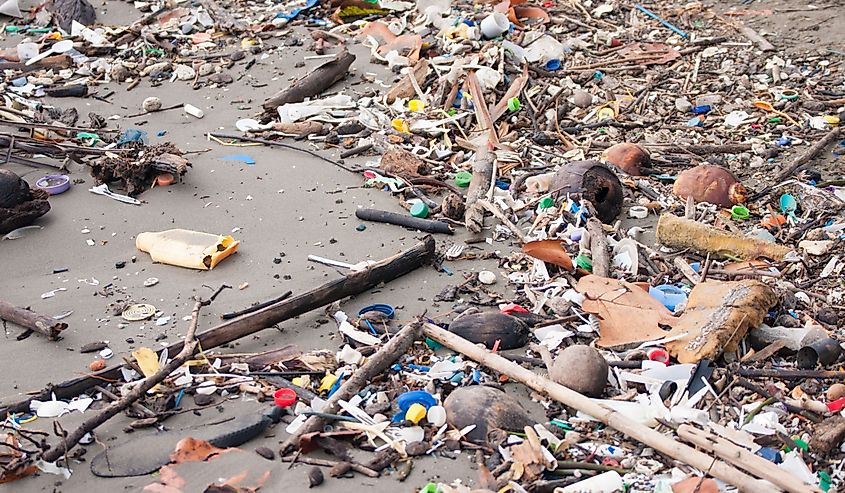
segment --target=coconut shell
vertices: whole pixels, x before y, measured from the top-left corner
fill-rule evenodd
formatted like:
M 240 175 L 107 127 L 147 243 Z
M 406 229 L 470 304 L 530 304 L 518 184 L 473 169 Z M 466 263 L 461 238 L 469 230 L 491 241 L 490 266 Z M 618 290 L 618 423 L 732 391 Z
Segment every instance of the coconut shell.
M 505 431 L 522 431 L 526 425 L 531 427 L 534 423 L 516 399 L 502 391 L 491 387 L 481 386 L 458 387 L 444 401 L 447 417 L 447 422 L 452 428 L 460 429 L 472 425 L 477 426 L 465 436 L 472 442 L 491 445 L 497 445 L 506 439 Z
M 683 171 L 676 180 L 673 189 L 674 194 L 683 199 L 691 197 L 697 202 L 706 202 L 728 208 L 746 201 L 746 189 L 730 171 L 718 165 L 702 164 L 691 169 Z
M 554 198 L 559 201 L 566 198 L 567 194 L 579 196 L 590 201 L 596 210 L 598 218 L 604 223 L 612 223 L 622 210 L 623 193 L 622 184 L 612 171 L 597 161 L 573 161 L 563 166 L 555 172 L 550 189 L 554 192 Z
M 549 370 L 550 377 L 556 382 L 570 389 L 590 397 L 598 397 L 602 395 L 608 379 L 609 367 L 604 357 L 594 348 L 584 345 L 574 345 L 566 348 L 557 355 L 552 366 Z
M 520 348 L 527 344 L 530 334 L 527 324 L 512 316 L 496 312 L 487 312 L 467 315 L 461 317 L 449 326 L 450 331 L 476 344 L 484 344 L 488 349 L 492 349 L 498 339 L 499 349 L 504 350 Z
M 28 184 L 11 171 L 0 169 L 0 234 L 5 234 L 18 228 L 32 224 L 36 219 L 47 213 L 50 209 L 47 192 L 36 188 L 30 188 Z
M 637 144 L 631 143 L 621 143 L 613 145 L 602 153 L 602 160 L 619 168 L 631 176 L 642 176 L 642 170 L 651 167 L 651 161 L 649 152 L 643 147 Z

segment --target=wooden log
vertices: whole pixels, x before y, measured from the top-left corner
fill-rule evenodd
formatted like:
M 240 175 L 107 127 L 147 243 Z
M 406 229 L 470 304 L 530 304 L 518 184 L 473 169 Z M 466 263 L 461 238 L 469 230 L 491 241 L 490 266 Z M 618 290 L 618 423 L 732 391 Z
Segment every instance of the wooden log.
M 755 479 L 730 465 L 681 443 L 646 426 L 632 421 L 621 413 L 605 407 L 583 395 L 556 383 L 441 328 L 432 324 L 425 323 L 422 330 L 426 336 L 492 369 L 526 385 L 536 391 L 548 395 L 559 402 L 583 412 L 634 439 L 668 456 L 692 466 L 728 483 L 736 486 L 744 493 L 770 493 L 780 490 L 769 483 Z
M 520 229 L 496 206 L 485 200 L 478 200 L 476 203 L 491 213 L 516 235 L 523 244 L 527 243 L 527 239 Z
M 344 49 L 332 60 L 314 69 L 304 76 L 269 98 L 263 105 L 264 111 L 271 112 L 283 104 L 301 102 L 310 97 L 318 95 L 346 76 L 352 63 L 357 57 Z
M 821 490 L 813 485 L 805 483 L 785 470 L 781 469 L 775 464 L 719 436 L 686 424 L 682 424 L 677 430 L 678 436 L 703 449 L 713 453 L 728 462 L 754 475 L 766 480 L 788 492 L 803 493 L 821 493 Z
M 662 214 L 659 219 L 656 231 L 656 240 L 665 246 L 676 249 L 690 249 L 701 254 L 728 255 L 746 259 L 754 259 L 760 257 L 765 257 L 779 261 L 783 259 L 790 250 L 786 247 L 759 239 L 733 234 L 705 224 L 675 216 L 671 214 Z
M 197 335 L 200 345 L 205 351 L 242 338 L 284 321 L 303 314 L 349 296 L 357 295 L 382 283 L 395 279 L 412 271 L 433 258 L 435 251 L 435 240 L 426 236 L 421 242 L 405 251 L 381 261 L 361 271 L 355 272 L 328 282 L 305 293 L 246 315 L 225 322 Z M 4 415 L 8 412 L 22 412 L 28 410 L 31 399 L 50 400 L 53 392 L 58 399 L 66 399 L 74 397 L 106 381 L 116 380 L 120 378 L 122 365 L 108 368 L 90 375 L 73 379 L 56 385 L 51 385 L 36 394 L 15 402 L 0 404 L 0 415 Z M 169 354 L 175 354 L 181 351 L 183 343 L 177 342 L 165 348 Z
M 763 51 L 774 51 L 776 48 L 768 41 L 759 34 L 753 29 L 747 26 L 740 22 L 737 28 L 740 33 L 748 39 L 754 43 Z
M 381 222 L 411 228 L 430 233 L 454 234 L 454 232 L 449 224 L 440 221 L 420 218 L 374 209 L 364 209 L 356 209 L 356 217 L 363 220 L 377 222 Z
M 51 340 L 56 340 L 59 336 L 61 332 L 67 328 L 67 324 L 65 323 L 31 311 L 25 308 L 18 307 L 7 302 L 0 300 L 0 319 L 14 323 L 30 330 L 38 332 L 46 336 Z
M 419 337 L 422 326 L 418 323 L 413 323 L 404 327 L 372 356 L 368 358 L 364 365 L 360 368 L 347 380 L 340 387 L 328 400 L 322 412 L 330 414 L 337 414 L 341 409 L 339 400 L 348 400 L 366 386 L 369 381 L 391 365 L 410 348 L 414 341 Z M 302 435 L 322 430 L 327 423 L 326 419 L 312 414 L 298 430 L 287 438 L 280 448 L 280 455 L 285 455 L 299 446 L 299 440 Z

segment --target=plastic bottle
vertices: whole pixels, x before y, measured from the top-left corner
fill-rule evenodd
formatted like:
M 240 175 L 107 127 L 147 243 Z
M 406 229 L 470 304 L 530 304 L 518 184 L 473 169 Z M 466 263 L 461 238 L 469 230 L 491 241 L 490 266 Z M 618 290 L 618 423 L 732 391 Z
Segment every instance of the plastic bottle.
M 136 247 L 140 250 L 149 253 L 153 261 L 166 264 L 202 270 L 209 270 L 213 268 L 221 261 L 236 251 L 240 243 L 231 236 L 224 236 L 181 229 L 174 229 L 160 232 L 146 232 L 139 234 L 136 240 Z

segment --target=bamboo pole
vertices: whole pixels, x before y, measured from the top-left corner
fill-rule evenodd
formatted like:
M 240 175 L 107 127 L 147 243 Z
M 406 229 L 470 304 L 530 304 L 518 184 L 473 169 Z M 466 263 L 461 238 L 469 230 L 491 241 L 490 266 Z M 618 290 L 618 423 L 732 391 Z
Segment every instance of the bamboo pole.
M 556 383 L 441 328 L 435 325 L 427 323 L 423 326 L 423 331 L 426 336 L 490 368 L 508 376 L 539 392 L 545 393 L 557 401 L 583 412 L 634 439 L 662 453 L 696 468 L 737 487 L 744 493 L 773 493 L 781 490 L 770 483 L 756 479 L 726 463 L 681 443 L 646 426 L 632 421 L 622 414 L 605 407 L 581 394 Z M 806 493 L 806 489 L 794 493 Z

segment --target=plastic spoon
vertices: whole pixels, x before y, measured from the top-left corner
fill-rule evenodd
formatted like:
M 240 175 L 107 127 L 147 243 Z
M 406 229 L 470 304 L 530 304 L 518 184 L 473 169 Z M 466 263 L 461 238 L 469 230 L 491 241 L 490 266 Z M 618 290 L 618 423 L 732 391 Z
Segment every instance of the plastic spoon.
M 67 52 L 73 49 L 73 40 L 63 40 L 57 42 L 45 51 L 42 53 L 28 60 L 24 65 L 28 66 L 37 62 L 51 55 L 56 54 L 62 54 Z
M 757 108 L 776 114 L 785 118 L 796 126 L 801 126 L 798 122 L 791 117 L 785 113 L 778 110 L 774 108 L 772 104 L 764 101 L 757 101 L 752 104 Z

